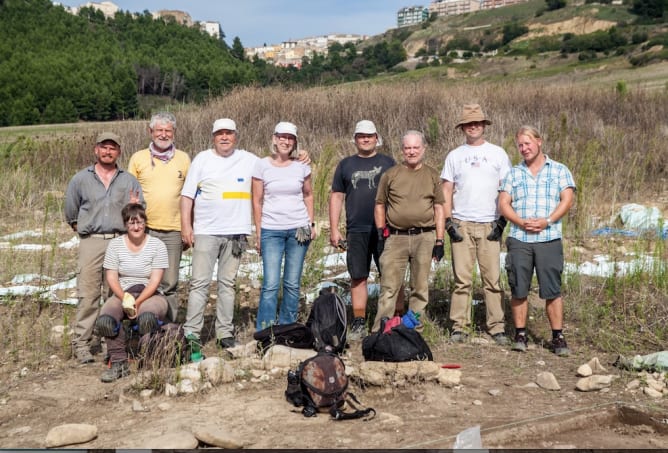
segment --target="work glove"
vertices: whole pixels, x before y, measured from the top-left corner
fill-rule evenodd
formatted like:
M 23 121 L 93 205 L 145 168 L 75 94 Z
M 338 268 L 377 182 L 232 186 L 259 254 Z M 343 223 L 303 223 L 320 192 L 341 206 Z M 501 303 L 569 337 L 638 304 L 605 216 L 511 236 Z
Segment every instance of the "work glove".
M 236 258 L 240 258 L 242 254 L 247 248 L 247 241 L 245 236 L 241 235 L 232 240 L 232 255 Z
M 453 222 L 451 217 L 446 218 L 445 226 L 446 230 L 451 239 L 452 242 L 459 242 L 463 241 L 463 237 L 461 235 L 458 230 L 458 225 Z
M 122 306 L 123 310 L 128 317 L 128 318 L 133 319 L 135 318 L 137 313 L 135 297 L 131 294 L 125 291 L 122 302 Z
M 436 243 L 433 248 L 432 254 L 432 258 L 435 259 L 438 263 L 443 258 L 444 254 L 444 245 L 442 240 L 437 240 Z
M 496 241 L 500 240 L 503 234 L 504 229 L 507 224 L 507 220 L 501 215 L 499 218 L 492 222 L 492 229 L 490 233 L 487 237 L 487 240 Z
M 384 228 L 378 228 L 377 231 L 377 238 L 378 236 L 377 245 L 377 253 L 378 257 L 380 257 L 384 251 L 384 247 L 385 241 L 389 236 L 389 229 L 386 225 Z
M 297 240 L 300 244 L 304 244 L 308 243 L 311 239 L 311 228 L 309 225 L 305 225 L 307 226 L 297 228 L 295 236 Z

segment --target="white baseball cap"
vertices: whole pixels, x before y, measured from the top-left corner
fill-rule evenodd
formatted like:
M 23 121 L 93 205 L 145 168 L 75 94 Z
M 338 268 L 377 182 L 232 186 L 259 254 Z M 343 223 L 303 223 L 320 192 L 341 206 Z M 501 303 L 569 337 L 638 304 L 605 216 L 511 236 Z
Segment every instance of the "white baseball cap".
M 361 120 L 356 124 L 353 136 L 353 142 L 354 142 L 356 134 L 376 134 L 377 138 L 377 147 L 381 147 L 383 142 L 381 137 L 378 133 L 374 123 L 369 120 Z
M 236 124 L 232 119 L 226 118 L 218 119 L 214 122 L 212 131 L 212 135 L 221 130 L 237 131 Z
M 293 123 L 287 122 L 279 122 L 275 127 L 274 134 L 288 134 L 293 135 L 296 139 L 297 135 L 297 127 Z

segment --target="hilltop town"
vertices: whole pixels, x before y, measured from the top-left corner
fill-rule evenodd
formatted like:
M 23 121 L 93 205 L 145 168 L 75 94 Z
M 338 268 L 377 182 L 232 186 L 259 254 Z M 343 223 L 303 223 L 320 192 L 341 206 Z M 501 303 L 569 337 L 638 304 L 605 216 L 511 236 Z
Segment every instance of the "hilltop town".
M 328 34 L 287 40 L 280 43 L 244 48 L 245 56 L 250 59 L 259 58 L 277 66 L 287 67 L 292 66 L 300 68 L 304 57 L 311 58 L 316 54 L 327 55 L 330 45 L 337 43 L 343 45 L 350 43 L 356 44 L 369 38 L 366 34 Z M 528 0 L 432 0 L 428 7 L 422 5 L 408 6 L 398 9 L 396 23 L 397 27 L 405 27 L 419 24 L 443 16 L 450 16 L 513 5 Z M 178 10 L 159 10 L 151 12 L 154 18 L 173 18 L 176 22 L 190 27 L 197 26 L 203 31 L 221 40 L 225 37 L 220 23 L 215 21 L 193 21 L 192 17 L 186 12 Z M 97 2 L 87 2 L 77 7 L 62 6 L 73 14 L 77 14 L 81 8 L 88 7 L 99 10 L 107 17 L 112 17 L 121 9 L 111 1 Z

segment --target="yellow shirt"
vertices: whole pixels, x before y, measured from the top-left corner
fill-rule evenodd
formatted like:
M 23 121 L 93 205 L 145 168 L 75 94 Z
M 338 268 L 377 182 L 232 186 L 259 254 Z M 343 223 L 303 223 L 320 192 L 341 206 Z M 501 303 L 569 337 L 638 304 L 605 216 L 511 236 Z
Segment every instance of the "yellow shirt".
M 190 164 L 190 157 L 184 151 L 176 150 L 173 158 L 168 162 L 164 162 L 156 158 L 152 158 L 149 148 L 135 152 L 131 157 L 128 166 L 128 172 L 135 176 L 141 185 L 146 203 L 147 225 L 150 229 L 169 231 L 181 231 L 180 214 L 180 195 Z

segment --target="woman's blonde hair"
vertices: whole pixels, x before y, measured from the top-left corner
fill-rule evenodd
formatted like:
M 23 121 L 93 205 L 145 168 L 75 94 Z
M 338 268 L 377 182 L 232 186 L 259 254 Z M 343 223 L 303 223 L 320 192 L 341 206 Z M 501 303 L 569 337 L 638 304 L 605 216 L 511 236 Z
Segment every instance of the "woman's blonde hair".
M 527 135 L 532 137 L 537 140 L 542 140 L 542 137 L 540 133 L 536 127 L 529 125 L 524 125 L 519 128 L 519 129 L 516 134 L 516 138 L 520 136 L 521 135 Z

